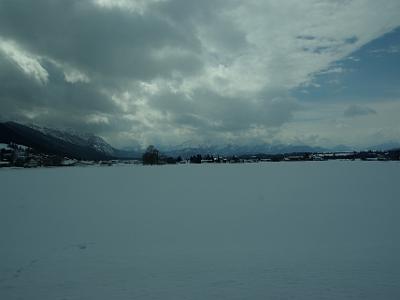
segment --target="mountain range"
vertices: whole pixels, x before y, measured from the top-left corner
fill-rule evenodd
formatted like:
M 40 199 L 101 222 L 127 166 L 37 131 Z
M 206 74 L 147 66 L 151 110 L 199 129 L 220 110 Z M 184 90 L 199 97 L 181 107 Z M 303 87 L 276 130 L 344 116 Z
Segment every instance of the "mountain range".
M 82 134 L 72 131 L 54 129 L 36 126 L 37 125 L 26 125 L 14 122 L 5 122 L 0 124 L 0 143 L 8 143 L 12 142 L 18 144 L 30 147 L 40 152 L 59 155 L 82 160 L 99 160 L 122 159 L 130 159 L 139 158 L 142 154 L 131 151 L 126 151 L 117 149 L 111 146 L 103 139 L 95 135 L 87 134 Z
M 66 157 L 84 160 L 136 159 L 140 158 L 144 150 L 142 149 L 135 149 L 125 150 L 117 149 L 108 144 L 103 138 L 92 134 L 84 134 L 70 130 L 62 130 L 12 122 L 4 122 L 0 124 L 0 143 L 8 143 L 12 142 L 30 147 L 44 153 L 61 155 Z M 180 156 L 184 158 L 199 154 L 204 155 L 208 154 L 230 156 L 236 155 L 263 154 L 293 153 L 308 152 L 326 152 L 331 151 L 338 152 L 355 150 L 344 145 L 340 145 L 330 149 L 305 145 L 268 144 L 264 143 L 253 145 L 242 145 L 242 146 L 230 144 L 226 145 L 199 145 L 195 146 L 190 143 L 186 143 L 179 146 L 173 147 L 165 147 L 159 149 L 163 155 L 175 157 Z M 393 143 L 384 144 L 371 147 L 368 149 L 375 150 L 387 150 L 396 148 L 400 148 L 400 143 L 391 142 Z

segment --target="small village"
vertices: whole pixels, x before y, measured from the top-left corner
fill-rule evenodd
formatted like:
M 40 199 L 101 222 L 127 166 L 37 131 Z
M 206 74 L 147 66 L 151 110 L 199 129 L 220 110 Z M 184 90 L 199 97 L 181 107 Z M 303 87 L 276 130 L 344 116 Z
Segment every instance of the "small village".
M 204 155 L 198 154 L 186 158 L 166 156 L 162 154 L 154 147 L 149 147 L 140 159 L 116 159 L 93 161 L 66 157 L 58 155 L 42 153 L 26 146 L 11 143 L 9 144 L 0 144 L 0 167 L 26 168 L 49 167 L 95 166 L 100 166 L 127 165 L 131 164 L 138 165 L 161 165 L 184 164 L 222 164 L 251 163 L 274 162 L 324 161 L 335 160 L 347 160 L 352 161 L 356 160 L 367 161 L 389 161 L 400 160 L 400 150 L 382 151 L 366 151 L 307 153 L 262 154 L 225 156 L 216 154 L 210 154 Z

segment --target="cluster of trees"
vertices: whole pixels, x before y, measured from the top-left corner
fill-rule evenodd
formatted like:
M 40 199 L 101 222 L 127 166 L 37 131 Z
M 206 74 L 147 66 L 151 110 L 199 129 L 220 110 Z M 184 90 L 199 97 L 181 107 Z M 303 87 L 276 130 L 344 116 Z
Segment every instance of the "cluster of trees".
M 160 155 L 159 150 L 157 150 L 153 145 L 149 145 L 142 157 L 142 160 L 144 165 L 155 165 L 159 164 L 160 160 Z
M 198 155 L 192 156 L 190 158 L 190 163 L 199 164 L 201 164 L 202 158 L 202 157 L 199 153 Z
M 144 165 L 151 165 L 170 164 L 174 164 L 178 163 L 182 161 L 182 159 L 180 156 L 176 158 L 160 155 L 160 153 L 158 149 L 157 149 L 152 145 L 150 145 L 146 150 L 142 157 L 142 161 Z
M 142 156 L 142 161 L 143 165 L 153 165 L 174 164 L 179 163 L 183 161 L 181 156 L 175 157 L 177 158 L 161 155 L 159 150 L 152 145 L 149 145 Z M 242 162 L 244 160 L 234 155 L 229 157 L 214 156 L 209 154 L 205 155 L 198 154 L 190 157 L 188 161 L 193 164 L 200 164 L 204 162 L 207 163 L 237 163 Z

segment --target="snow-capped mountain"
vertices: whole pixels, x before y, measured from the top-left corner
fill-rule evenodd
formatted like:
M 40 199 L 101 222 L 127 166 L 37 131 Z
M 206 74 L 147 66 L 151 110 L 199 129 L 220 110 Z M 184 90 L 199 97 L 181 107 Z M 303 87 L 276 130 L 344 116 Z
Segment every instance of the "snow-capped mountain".
M 25 125 L 13 122 L 0 123 L 0 143 L 6 143 L 13 142 L 30 147 L 42 152 L 67 156 L 71 158 L 94 160 L 103 160 L 115 158 L 135 158 L 140 156 L 140 154 L 116 149 L 111 146 L 102 138 L 92 134 L 83 134 L 70 130 L 62 130 L 37 126 L 38 125 Z
M 177 147 L 171 148 L 162 148 L 161 151 L 165 154 L 172 156 L 176 156 L 189 157 L 193 155 L 199 154 L 204 155 L 208 154 L 219 155 L 225 155 L 229 156 L 234 155 L 240 155 L 269 154 L 287 153 L 302 152 L 321 152 L 327 150 L 319 147 L 313 147 L 306 145 L 274 145 L 263 143 L 265 144 L 245 145 L 236 145 L 232 144 L 222 145 L 199 145 L 195 146 L 183 145 Z
M 62 130 L 50 128 L 42 127 L 35 125 L 29 125 L 30 127 L 39 131 L 46 135 L 59 139 L 72 144 L 83 146 L 92 148 L 99 152 L 103 153 L 110 156 L 115 156 L 117 150 L 111 146 L 102 138 L 98 136 L 92 134 L 84 133 L 80 133 L 76 131 L 72 130 Z
M 91 134 L 84 134 L 71 130 L 64 130 L 42 127 L 35 125 L 25 125 L 14 122 L 5 122 L 0 124 L 0 143 L 6 143 L 13 142 L 17 144 L 28 146 L 44 153 L 58 154 L 72 158 L 94 160 L 102 160 L 118 158 L 140 158 L 145 149 L 141 149 L 137 147 L 121 150 L 114 148 L 110 145 L 101 137 Z M 175 157 L 180 156 L 184 158 L 199 154 L 204 155 L 208 154 L 229 156 L 238 155 L 273 154 L 309 152 L 346 151 L 350 151 L 355 149 L 342 145 L 329 149 L 318 147 L 314 147 L 303 144 L 269 144 L 265 143 L 245 145 L 225 144 L 226 145 L 196 144 L 193 140 L 177 146 L 157 147 L 163 155 Z M 387 144 L 368 148 L 371 149 L 386 150 L 398 147 L 398 143 Z

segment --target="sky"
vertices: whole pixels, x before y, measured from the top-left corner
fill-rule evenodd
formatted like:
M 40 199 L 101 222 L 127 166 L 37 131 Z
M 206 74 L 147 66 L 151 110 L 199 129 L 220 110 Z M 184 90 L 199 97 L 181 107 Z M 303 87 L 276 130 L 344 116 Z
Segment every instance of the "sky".
M 34 0 L 0 0 L 0 120 L 20 122 L 97 134 L 116 147 L 133 147 L 151 144 L 166 146 L 183 145 L 263 144 L 303 144 L 326 147 L 343 144 L 360 147 L 400 141 L 400 0 L 202 0 Z

